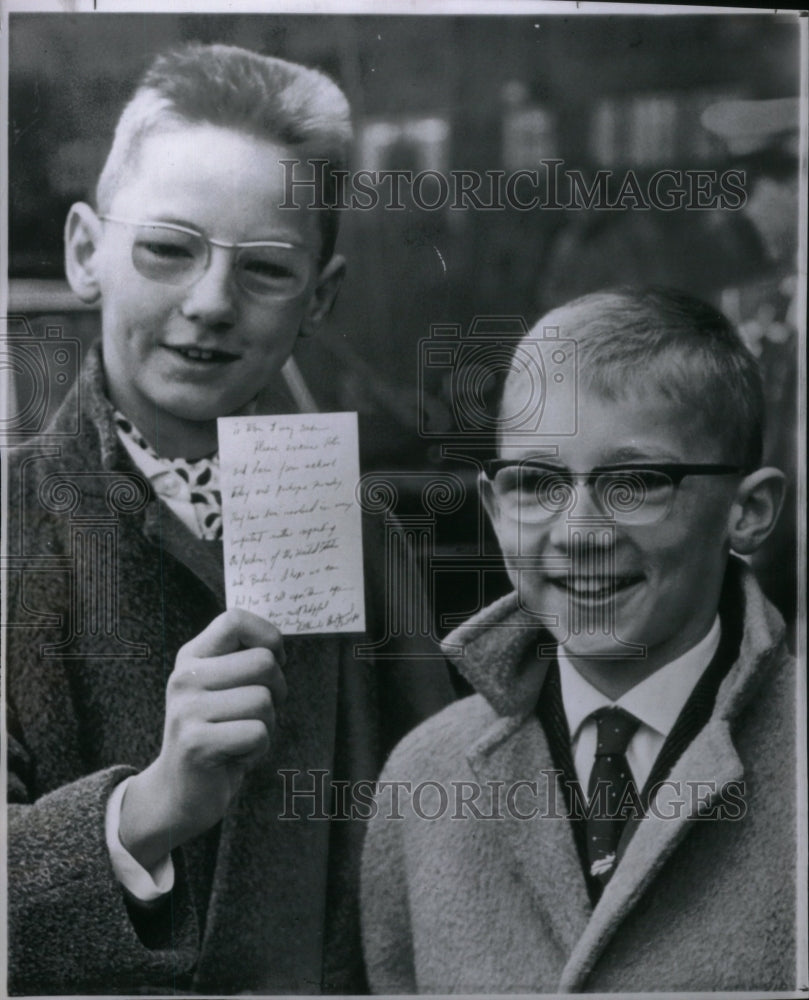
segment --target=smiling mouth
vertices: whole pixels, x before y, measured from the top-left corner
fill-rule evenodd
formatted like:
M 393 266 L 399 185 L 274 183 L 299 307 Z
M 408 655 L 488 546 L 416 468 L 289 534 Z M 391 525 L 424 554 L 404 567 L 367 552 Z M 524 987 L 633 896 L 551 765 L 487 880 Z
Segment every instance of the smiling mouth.
M 602 600 L 616 595 L 638 584 L 644 578 L 636 575 L 626 575 L 622 576 L 617 574 L 613 577 L 606 578 L 592 577 L 586 577 L 572 578 L 568 576 L 548 578 L 548 582 L 556 588 L 579 599 L 588 600 Z
M 238 360 L 240 356 L 227 352 L 214 349 L 206 349 L 190 346 L 179 346 L 163 345 L 167 349 L 189 361 L 204 363 L 228 363 Z

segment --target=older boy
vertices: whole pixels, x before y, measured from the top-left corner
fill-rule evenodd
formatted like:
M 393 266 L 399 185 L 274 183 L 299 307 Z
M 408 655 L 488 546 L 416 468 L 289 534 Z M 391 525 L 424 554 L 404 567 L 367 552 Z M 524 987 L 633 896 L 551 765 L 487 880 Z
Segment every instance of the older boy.
M 531 337 L 559 335 L 557 350 L 578 349 L 578 386 L 521 363 L 507 377 L 500 406 L 498 455 L 480 478 L 481 497 L 498 537 L 515 591 L 473 617 L 445 641 L 478 694 L 453 705 L 408 735 L 386 765 L 366 843 L 363 876 L 364 941 L 370 982 L 377 992 L 517 992 L 771 990 L 796 987 L 796 818 L 794 677 L 780 617 L 763 597 L 743 560 L 763 542 L 779 513 L 783 476 L 760 466 L 763 394 L 754 361 L 724 317 L 708 306 L 674 291 L 624 289 L 585 296 L 546 315 L 521 346 L 529 357 Z
M 10 579 L 8 646 L 9 763 L 9 944 L 11 993 L 360 991 L 363 986 L 355 889 L 360 843 L 359 823 L 326 823 L 332 802 L 286 802 L 281 771 L 300 773 L 298 792 L 313 788 L 319 774 L 343 781 L 374 778 L 388 744 L 449 699 L 448 679 L 435 664 L 387 664 L 385 676 L 352 654 L 357 636 L 287 638 L 254 614 L 224 610 L 216 418 L 256 410 L 257 398 L 291 353 L 297 337 L 314 333 L 334 302 L 345 264 L 334 252 L 335 213 L 279 208 L 285 199 L 281 159 L 326 159 L 330 171 L 344 164 L 351 135 L 347 101 L 335 84 L 313 70 L 232 47 L 193 45 L 157 58 L 124 111 L 98 185 L 96 206 L 74 204 L 66 226 L 67 276 L 75 292 L 86 302 L 101 301 L 102 340 L 88 355 L 76 388 L 42 440 L 16 454 L 9 465 L 11 503 L 19 504 L 26 571 Z M 380 627 L 378 599 L 384 584 L 368 580 L 372 630 Z M 62 437 L 77 405 L 81 419 L 78 437 Z M 377 540 L 365 526 L 370 568 Z

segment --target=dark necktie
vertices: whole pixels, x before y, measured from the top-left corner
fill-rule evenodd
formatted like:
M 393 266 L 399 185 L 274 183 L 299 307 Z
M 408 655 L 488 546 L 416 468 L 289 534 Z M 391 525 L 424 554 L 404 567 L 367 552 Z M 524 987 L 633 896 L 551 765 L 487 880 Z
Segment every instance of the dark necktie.
M 597 743 L 594 763 L 588 785 L 587 849 L 591 875 L 604 885 L 612 875 L 615 866 L 616 849 L 627 816 L 621 814 L 621 806 L 627 807 L 627 787 L 633 783 L 633 777 L 626 758 L 626 749 L 640 722 L 634 716 L 617 707 L 602 709 L 592 715 L 597 725 Z

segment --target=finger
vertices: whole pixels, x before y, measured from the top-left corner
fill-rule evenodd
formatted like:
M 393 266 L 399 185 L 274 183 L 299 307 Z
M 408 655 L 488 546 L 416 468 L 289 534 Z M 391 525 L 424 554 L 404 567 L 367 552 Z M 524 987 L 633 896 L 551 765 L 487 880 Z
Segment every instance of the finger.
M 214 723 L 248 720 L 263 722 L 271 735 L 274 730 L 276 718 L 273 696 L 268 688 L 262 685 L 257 685 L 228 690 L 203 693 L 198 704 L 203 717 L 207 722 Z
M 270 734 L 263 722 L 255 720 L 236 720 L 211 724 L 210 728 L 223 763 L 230 762 L 248 763 L 257 760 L 268 751 L 270 744 Z
M 282 666 L 285 662 L 282 636 L 278 629 L 265 619 L 241 609 L 231 609 L 218 616 L 200 633 L 186 644 L 180 652 L 199 658 L 214 657 L 251 647 L 262 647 L 272 651 Z
M 287 696 L 287 684 L 283 673 L 273 653 L 265 648 L 252 648 L 221 656 L 202 659 L 189 659 L 182 662 L 171 676 L 172 687 L 196 690 L 220 691 L 256 685 L 262 685 L 269 689 L 277 705 L 283 705 Z

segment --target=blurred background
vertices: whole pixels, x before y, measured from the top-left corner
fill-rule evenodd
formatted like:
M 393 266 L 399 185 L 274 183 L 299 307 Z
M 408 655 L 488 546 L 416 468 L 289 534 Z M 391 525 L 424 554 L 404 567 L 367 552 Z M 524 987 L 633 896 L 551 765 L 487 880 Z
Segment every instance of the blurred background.
M 634 171 L 642 184 L 658 170 L 746 170 L 747 203 L 742 209 L 601 211 L 572 208 L 424 210 L 407 198 L 404 209 L 345 212 L 338 247 L 349 261 L 348 276 L 331 320 L 317 338 L 302 342 L 295 356 L 307 390 L 321 410 L 359 410 L 363 469 L 397 475 L 400 516 L 427 517 L 431 550 L 440 556 L 430 582 L 441 633 L 507 588 L 499 569 L 479 573 L 468 560 L 493 550 L 474 495 L 475 463 L 446 454 L 465 404 L 453 396 L 447 365 L 428 363 L 422 346 L 436 326 L 465 334 L 475 317 L 488 317 L 485 336 L 506 342 L 547 309 L 579 294 L 617 283 L 665 283 L 708 299 L 734 319 L 764 367 L 771 418 L 767 442 L 768 458 L 787 470 L 792 484 L 788 509 L 758 568 L 766 590 L 792 621 L 795 615 L 795 512 L 797 360 L 798 104 L 783 102 L 800 91 L 798 20 L 791 16 L 415 16 L 35 14 L 10 14 L 9 292 L 12 333 L 41 340 L 61 336 L 87 346 L 98 333 L 98 315 L 75 300 L 62 279 L 62 225 L 71 202 L 90 198 L 118 113 L 154 52 L 186 40 L 229 42 L 318 67 L 340 82 L 352 102 L 357 129 L 354 169 L 517 171 L 539 169 L 541 160 L 558 159 L 590 180 L 598 170 Z M 425 505 L 424 473 L 456 475 L 467 499 L 437 510 Z M 37 431 L 48 415 L 38 409 L 18 431 Z M 17 394 L 24 404 L 26 372 L 17 369 Z M 57 405 L 66 386 L 54 384 L 47 409 Z

